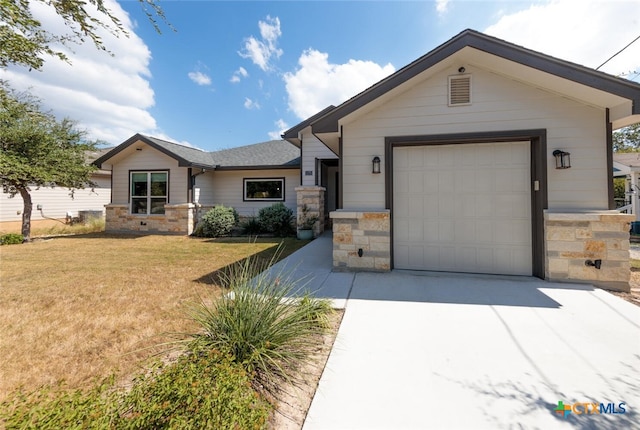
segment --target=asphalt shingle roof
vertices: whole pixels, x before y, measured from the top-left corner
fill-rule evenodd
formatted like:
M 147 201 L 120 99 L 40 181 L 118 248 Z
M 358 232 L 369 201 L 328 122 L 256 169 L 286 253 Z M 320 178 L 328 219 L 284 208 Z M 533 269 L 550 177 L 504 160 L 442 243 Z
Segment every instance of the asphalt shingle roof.
M 290 166 L 294 167 L 300 165 L 300 149 L 288 142 L 283 140 L 274 140 L 210 153 L 215 164 L 221 167 L 238 167 L 261 166 Z
M 122 144 L 96 159 L 93 163 L 99 166 L 118 153 L 138 141 L 142 141 L 171 157 L 178 160 L 180 166 L 191 166 L 207 168 L 247 168 L 300 167 L 300 149 L 285 140 L 275 140 L 234 148 L 212 152 L 208 152 L 150 136 L 136 134 Z
M 147 139 L 166 151 L 169 155 L 173 154 L 179 158 L 187 162 L 187 164 L 210 166 L 215 164 L 212 159 L 211 153 L 198 149 L 189 147 L 157 138 L 150 136 L 142 135 Z

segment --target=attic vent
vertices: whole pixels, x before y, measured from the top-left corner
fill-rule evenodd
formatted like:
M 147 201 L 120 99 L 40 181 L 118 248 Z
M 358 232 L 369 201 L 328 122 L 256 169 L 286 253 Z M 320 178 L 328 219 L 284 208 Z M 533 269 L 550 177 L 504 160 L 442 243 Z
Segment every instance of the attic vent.
M 449 77 L 449 106 L 467 105 L 471 104 L 471 75 L 457 75 Z

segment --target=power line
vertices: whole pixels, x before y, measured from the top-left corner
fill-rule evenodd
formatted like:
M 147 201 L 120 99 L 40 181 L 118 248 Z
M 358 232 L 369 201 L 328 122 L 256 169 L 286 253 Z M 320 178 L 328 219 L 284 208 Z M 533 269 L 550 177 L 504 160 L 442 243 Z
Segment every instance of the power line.
M 628 48 L 631 45 L 639 39 L 640 39 L 640 35 L 637 37 L 623 48 L 619 51 L 614 54 L 608 59 L 603 63 L 594 70 L 597 70 L 599 69 L 607 63 L 612 59 Z

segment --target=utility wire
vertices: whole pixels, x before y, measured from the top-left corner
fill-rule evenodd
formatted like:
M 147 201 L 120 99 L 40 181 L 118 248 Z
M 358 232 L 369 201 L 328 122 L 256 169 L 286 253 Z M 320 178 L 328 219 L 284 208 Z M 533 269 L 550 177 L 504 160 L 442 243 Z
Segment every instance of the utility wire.
M 640 35 L 637 37 L 627 45 L 619 51 L 617 52 L 608 59 L 603 63 L 594 70 L 597 70 L 599 69 L 615 57 L 625 50 L 631 45 L 639 39 L 640 39 Z

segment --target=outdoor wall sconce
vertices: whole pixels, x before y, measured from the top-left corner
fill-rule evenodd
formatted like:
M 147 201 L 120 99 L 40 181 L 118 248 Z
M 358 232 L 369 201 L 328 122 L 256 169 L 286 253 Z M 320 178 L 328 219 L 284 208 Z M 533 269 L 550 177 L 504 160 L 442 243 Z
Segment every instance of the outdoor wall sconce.
M 465 73 L 466 70 L 465 67 L 461 66 L 460 68 L 459 66 L 458 72 L 461 73 Z
M 570 158 L 570 154 L 571 153 L 560 150 L 556 150 L 552 153 L 556 160 L 556 169 L 566 169 L 571 167 Z
M 377 174 L 381 173 L 380 166 L 381 161 L 379 157 L 377 156 L 375 156 L 372 160 L 372 172 L 373 174 Z

